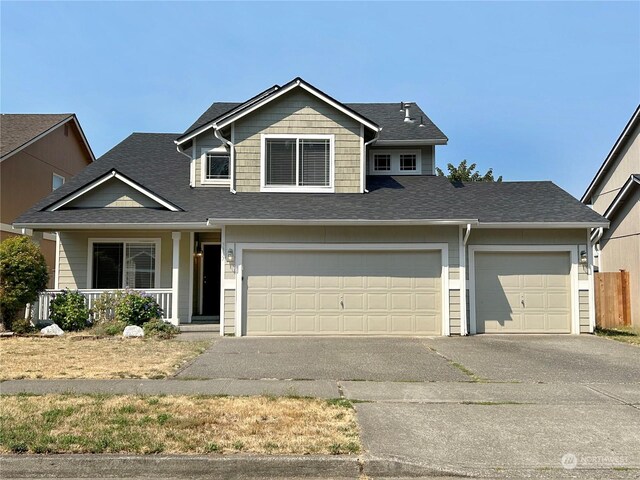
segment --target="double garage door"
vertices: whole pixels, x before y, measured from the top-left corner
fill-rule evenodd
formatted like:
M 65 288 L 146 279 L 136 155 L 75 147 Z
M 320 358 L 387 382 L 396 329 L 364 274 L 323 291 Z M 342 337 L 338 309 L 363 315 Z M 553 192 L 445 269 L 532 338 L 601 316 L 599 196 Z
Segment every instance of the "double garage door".
M 568 252 L 475 252 L 475 300 L 477 333 L 571 333 L 571 298 L 570 261 Z
M 244 335 L 363 335 L 441 335 L 442 306 L 441 251 L 388 251 L 247 251 L 244 255 L 243 267 L 244 283 Z

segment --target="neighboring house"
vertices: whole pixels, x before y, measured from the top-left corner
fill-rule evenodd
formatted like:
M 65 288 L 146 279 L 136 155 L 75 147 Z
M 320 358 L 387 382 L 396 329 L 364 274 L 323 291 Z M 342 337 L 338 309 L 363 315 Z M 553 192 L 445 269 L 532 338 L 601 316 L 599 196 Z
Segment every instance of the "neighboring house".
M 31 230 L 16 229 L 11 226 L 15 219 L 74 176 L 96 159 L 74 114 L 1 114 L 0 119 L 0 241 L 13 235 L 32 234 Z M 50 277 L 50 286 L 54 285 L 55 269 L 56 235 L 48 232 L 33 237 L 39 244 L 48 264 Z
M 598 253 L 597 264 L 600 272 L 616 272 L 623 269 L 630 273 L 631 316 L 633 325 L 640 326 L 640 136 L 640 106 L 638 106 L 581 199 L 583 203 L 591 205 L 594 210 L 610 221 L 610 228 L 606 230 L 595 230 L 594 240 L 599 239 L 596 249 Z
M 222 334 L 249 335 L 442 335 L 476 333 L 590 333 L 594 327 L 590 230 L 609 225 L 605 219 L 550 182 L 517 182 L 456 184 L 435 175 L 435 146 L 447 144 L 447 138 L 417 105 L 396 103 L 346 104 L 334 99 L 298 77 L 283 86 L 275 86 L 241 103 L 215 103 L 182 134 L 133 134 L 16 221 L 16 226 L 60 233 L 56 288 L 79 288 L 92 300 L 103 290 L 127 287 L 141 289 L 156 297 L 172 323 L 187 323 L 200 316 L 220 321 Z

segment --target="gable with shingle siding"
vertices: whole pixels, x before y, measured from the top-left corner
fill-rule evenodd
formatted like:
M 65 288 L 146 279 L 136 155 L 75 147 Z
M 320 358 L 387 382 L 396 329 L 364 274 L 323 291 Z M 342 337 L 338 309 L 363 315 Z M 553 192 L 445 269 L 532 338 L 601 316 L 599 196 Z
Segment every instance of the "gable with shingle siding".
M 340 193 L 360 193 L 360 123 L 308 93 L 297 89 L 245 117 L 235 122 L 235 133 L 236 191 L 241 192 L 256 192 L 260 190 L 260 160 L 261 134 L 335 134 L 335 192 Z

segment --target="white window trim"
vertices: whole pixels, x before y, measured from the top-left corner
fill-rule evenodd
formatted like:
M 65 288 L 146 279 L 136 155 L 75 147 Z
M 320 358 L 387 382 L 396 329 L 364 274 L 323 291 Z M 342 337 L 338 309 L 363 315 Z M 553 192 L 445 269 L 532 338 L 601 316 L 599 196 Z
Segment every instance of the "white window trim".
M 200 181 L 201 185 L 210 185 L 229 186 L 231 182 L 231 156 L 229 151 L 223 146 L 221 146 L 214 148 L 200 148 L 200 170 L 201 176 Z M 207 153 L 221 154 L 223 153 L 229 157 L 229 178 L 225 179 L 206 179 L 207 163 Z
M 300 134 L 292 133 L 290 134 L 261 134 L 260 167 L 260 192 L 313 193 L 335 193 L 335 134 Z M 309 139 L 330 140 L 330 154 L 329 161 L 330 165 L 329 176 L 329 186 L 266 186 L 266 139 Z M 296 156 L 299 152 L 296 148 Z
M 53 188 L 53 181 L 57 178 L 61 179 L 62 181 L 62 186 L 65 184 L 66 180 L 64 176 L 54 173 L 52 175 L 52 191 L 57 190 Z M 58 188 L 60 188 L 59 186 Z
M 369 152 L 368 175 L 422 175 L 422 165 L 421 150 L 389 149 L 376 149 Z M 379 154 L 391 156 L 390 170 L 382 171 L 378 171 L 374 170 L 374 156 Z M 400 170 L 400 155 L 416 155 L 416 170 Z
M 448 243 L 382 243 L 378 244 L 368 243 L 338 243 L 334 244 L 312 243 L 307 244 L 271 243 L 237 243 L 235 247 L 236 288 L 235 311 L 235 336 L 242 336 L 246 325 L 246 317 L 243 311 L 243 298 L 245 290 L 243 286 L 244 277 L 243 270 L 243 251 L 356 251 L 441 251 L 441 303 L 442 307 L 441 336 L 450 336 L 449 264 Z
M 571 294 L 570 307 L 571 313 L 570 330 L 570 334 L 580 334 L 579 301 L 578 268 L 578 245 L 474 245 L 468 247 L 468 267 L 469 277 L 468 281 L 469 289 L 469 303 L 470 311 L 469 332 L 472 336 L 477 333 L 476 299 L 475 270 L 475 252 L 537 252 L 541 253 L 546 252 L 564 252 L 569 253 L 570 265 L 570 288 Z
M 87 282 L 86 280 L 87 289 L 92 289 L 93 257 L 93 249 L 95 243 L 122 243 L 126 253 L 126 244 L 136 243 L 139 244 L 154 244 L 156 250 L 155 267 L 154 286 L 149 288 L 159 288 L 161 272 L 161 238 L 136 238 L 110 237 L 105 238 L 88 238 L 87 265 Z M 126 265 L 123 265 L 123 288 L 126 288 L 125 281 L 126 269 Z M 126 254 L 123 258 L 123 261 L 126 261 Z

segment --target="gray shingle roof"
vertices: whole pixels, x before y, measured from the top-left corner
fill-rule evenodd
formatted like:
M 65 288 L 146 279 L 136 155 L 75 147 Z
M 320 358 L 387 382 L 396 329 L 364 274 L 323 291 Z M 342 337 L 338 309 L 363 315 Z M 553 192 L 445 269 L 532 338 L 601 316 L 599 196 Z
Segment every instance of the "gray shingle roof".
M 410 140 L 444 142 L 448 140 L 446 136 L 416 104 L 410 108 L 410 114 L 416 121 L 412 124 L 404 122 L 404 112 L 399 109 L 401 103 L 397 103 L 345 103 L 344 105 L 381 126 L 382 130 L 379 136 L 379 140 Z M 185 135 L 211 122 L 217 118 L 240 105 L 241 103 L 215 102 L 181 135 Z M 424 127 L 419 127 L 420 117 L 423 117 Z
M 0 115 L 0 157 L 3 157 L 24 145 L 61 122 L 73 116 L 70 112 L 60 114 L 4 114 Z
M 178 134 L 150 134 L 134 133 L 49 196 L 16 220 L 16 224 L 101 223 L 173 223 L 204 222 L 208 219 L 279 220 L 347 220 L 352 221 L 407 220 L 446 220 L 477 219 L 481 222 L 580 222 L 592 224 L 607 223 L 603 218 L 551 182 L 520 182 L 452 184 L 444 177 L 424 176 L 368 177 L 369 194 L 317 194 L 243 193 L 231 194 L 227 188 L 189 188 L 189 161 L 176 151 L 174 141 Z M 108 172 L 115 169 L 183 209 L 179 212 L 138 208 L 76 209 L 50 212 L 41 210 Z

